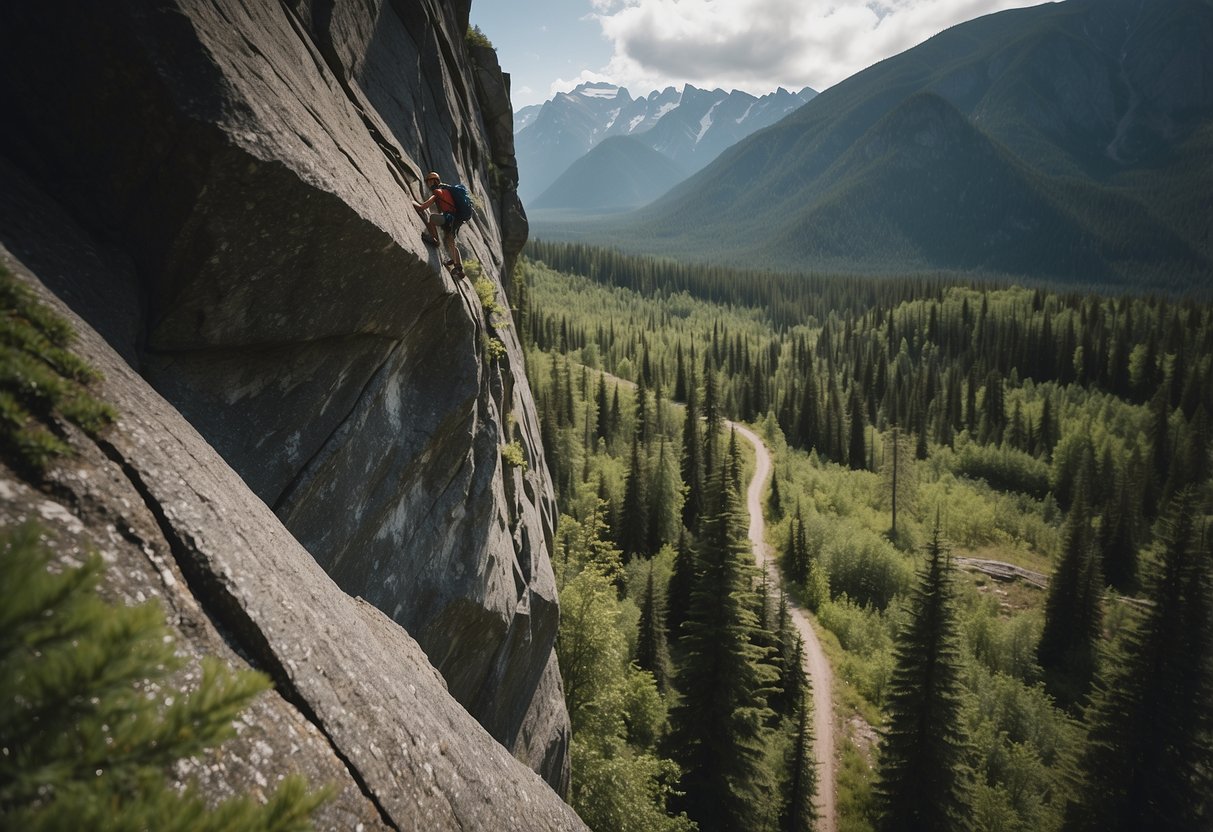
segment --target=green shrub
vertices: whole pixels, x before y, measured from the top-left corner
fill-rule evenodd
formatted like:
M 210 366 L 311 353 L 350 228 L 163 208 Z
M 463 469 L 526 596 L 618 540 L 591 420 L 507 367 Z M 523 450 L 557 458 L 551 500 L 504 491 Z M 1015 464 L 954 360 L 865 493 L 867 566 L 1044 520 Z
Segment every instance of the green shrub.
M 501 456 L 504 463 L 508 466 L 518 468 L 524 472 L 527 468 L 527 463 L 524 451 L 520 442 L 516 440 L 501 447 Z
M 508 352 L 504 344 L 499 338 L 489 336 L 484 338 L 483 343 L 485 356 L 489 361 L 494 362 L 499 361 L 507 356 Z
M 958 449 L 955 461 L 955 473 L 974 479 L 984 480 L 997 490 L 1022 492 L 1040 500 L 1050 491 L 1050 468 L 1046 463 L 1027 453 L 1006 446 L 980 445 L 969 442 Z
M 838 536 L 827 544 L 823 553 L 829 578 L 830 591 L 836 598 L 844 594 L 862 606 L 871 605 L 883 610 L 895 596 L 909 589 L 913 575 L 913 569 L 906 557 L 897 552 L 889 542 L 873 533 L 861 530 L 849 530 L 848 536 Z
M 167 771 L 177 760 L 195 755 L 233 735 L 232 722 L 257 694 L 271 686 L 264 675 L 250 671 L 232 672 L 216 659 L 204 660 L 200 685 L 191 695 L 175 696 L 162 684 L 182 663 L 174 652 L 160 606 L 153 602 L 134 607 L 104 604 L 94 592 L 103 564 L 95 554 L 80 568 L 48 572 L 49 557 L 32 526 L 24 526 L 0 537 L 0 730 L 0 829 L 25 830 L 277 830 L 309 830 L 308 816 L 329 796 L 327 790 L 310 793 L 301 777 L 291 776 L 262 804 L 249 797 L 235 797 L 208 809 L 202 795 L 193 786 L 180 793 L 168 782 Z
M 484 33 L 478 25 L 470 25 L 466 33 L 466 42 L 471 46 L 478 46 L 493 49 L 495 48 L 490 40 Z

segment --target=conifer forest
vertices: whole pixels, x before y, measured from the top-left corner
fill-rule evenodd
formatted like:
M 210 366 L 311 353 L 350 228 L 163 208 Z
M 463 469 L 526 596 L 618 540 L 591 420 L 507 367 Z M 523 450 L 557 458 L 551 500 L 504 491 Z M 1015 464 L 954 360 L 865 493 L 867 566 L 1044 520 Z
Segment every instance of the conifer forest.
M 932 274 L 883 279 L 746 272 L 631 256 L 577 244 L 532 242 L 516 271 L 510 294 L 560 511 L 553 555 L 563 613 L 557 647 L 572 725 L 573 805 L 594 830 L 1208 830 L 1213 821 L 1213 558 L 1210 548 L 1210 415 L 1213 411 L 1213 307 L 1195 300 L 969 282 Z M 802 669 L 802 641 L 789 621 L 789 603 L 808 608 L 833 667 L 834 783 L 823 783 L 813 762 L 812 684 Z M 749 425 L 775 460 L 764 498 L 767 543 L 779 562 L 779 581 L 758 570 L 746 536 L 745 491 L 755 460 L 730 423 Z M 835 817 L 818 812 L 821 788 L 835 789 Z

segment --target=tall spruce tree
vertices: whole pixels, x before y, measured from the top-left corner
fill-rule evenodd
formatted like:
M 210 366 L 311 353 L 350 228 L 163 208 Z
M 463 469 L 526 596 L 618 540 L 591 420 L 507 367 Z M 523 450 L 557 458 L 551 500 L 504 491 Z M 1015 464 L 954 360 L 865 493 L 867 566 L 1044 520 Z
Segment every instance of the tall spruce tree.
M 796 731 L 789 748 L 785 762 L 786 777 L 782 798 L 779 825 L 780 832 L 810 832 L 816 828 L 817 813 L 814 801 L 817 787 L 816 761 L 813 752 L 814 735 L 813 728 L 812 695 L 807 689 L 800 698 L 795 714 Z
M 699 544 L 700 571 L 694 584 L 688 616 L 681 629 L 685 658 L 677 678 L 683 697 L 673 714 L 673 747 L 683 770 L 684 808 L 704 832 L 759 829 L 772 798 L 771 776 L 765 762 L 769 740 L 766 723 L 771 713 L 762 693 L 772 680 L 761 649 L 755 645 L 754 572 L 739 497 L 730 485 L 727 470 L 722 464 L 714 473 L 709 484 L 708 507 Z
M 667 591 L 666 616 L 667 633 L 672 641 L 681 637 L 681 627 L 688 614 L 697 571 L 697 558 L 684 529 L 679 535 L 674 564 Z
M 619 537 L 618 542 L 623 553 L 624 563 L 628 563 L 632 558 L 647 553 L 649 528 L 648 515 L 649 506 L 646 491 L 647 482 L 649 478 L 640 448 L 639 437 L 634 435 L 632 443 L 630 463 L 625 484 L 625 490 L 619 527 Z
M 1099 547 L 1104 574 L 1109 584 L 1122 592 L 1128 591 L 1136 586 L 1138 567 L 1138 509 L 1133 498 L 1136 489 L 1130 478 L 1130 473 L 1126 470 L 1117 477 L 1115 491 L 1104 510 L 1098 537 Z
M 1076 485 L 1074 497 L 1063 531 L 1063 549 L 1060 562 L 1050 581 L 1045 613 L 1045 621 L 1037 651 L 1037 659 L 1044 672 L 1047 690 L 1065 707 L 1074 707 L 1081 703 L 1095 675 L 1101 619 L 1102 574 L 1092 538 L 1087 484 L 1090 458 L 1083 466 Z
M 1149 585 L 1149 605 L 1142 609 L 1134 626 L 1129 627 L 1097 683 L 1089 714 L 1090 732 L 1081 765 L 1083 777 L 1078 800 L 1069 807 L 1066 827 L 1075 830 L 1176 830 L 1180 832 L 1213 829 L 1213 558 L 1195 523 L 1196 505 L 1192 490 L 1180 491 L 1162 519 L 1158 563 Z
M 877 792 L 881 812 L 879 828 L 888 832 L 944 832 L 968 829 L 967 808 L 969 773 L 964 761 L 967 742 L 961 719 L 962 700 L 961 661 L 951 580 L 951 565 L 937 519 L 927 551 L 927 560 L 910 599 L 909 618 L 895 644 L 895 664 L 885 709 L 887 718 L 880 757 Z
M 663 694 L 667 693 L 671 688 L 672 670 L 666 633 L 665 616 L 661 598 L 657 593 L 654 584 L 653 566 L 650 562 L 647 574 L 645 593 L 642 602 L 639 622 L 636 655 L 636 662 L 639 667 L 652 673 L 658 689 Z
M 683 429 L 683 444 L 680 464 L 682 478 L 686 488 L 686 494 L 682 510 L 682 522 L 689 529 L 696 530 L 703 507 L 703 488 L 704 484 L 703 463 L 703 446 L 701 440 L 697 390 L 694 366 L 692 361 L 689 382 L 686 393 L 685 419 Z
M 847 461 L 851 470 L 863 470 L 867 465 L 866 428 L 861 397 L 857 388 L 853 386 L 851 390 L 849 402 L 849 411 L 850 425 L 848 455 Z

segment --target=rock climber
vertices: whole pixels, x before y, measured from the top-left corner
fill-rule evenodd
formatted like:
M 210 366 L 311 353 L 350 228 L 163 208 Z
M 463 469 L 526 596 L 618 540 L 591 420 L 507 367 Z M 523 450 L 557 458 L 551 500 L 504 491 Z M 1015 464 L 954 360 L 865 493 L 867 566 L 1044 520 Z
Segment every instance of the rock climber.
M 441 228 L 448 258 L 443 261 L 443 265 L 450 268 L 452 275 L 457 278 L 463 278 L 462 262 L 456 243 L 456 236 L 463 223 L 457 216 L 459 208 L 450 186 L 443 183 L 438 173 L 432 171 L 425 175 L 425 185 L 433 194 L 422 203 L 414 202 L 414 207 L 426 223 L 428 231 L 423 236 L 423 240 L 430 246 L 438 247 L 438 228 Z

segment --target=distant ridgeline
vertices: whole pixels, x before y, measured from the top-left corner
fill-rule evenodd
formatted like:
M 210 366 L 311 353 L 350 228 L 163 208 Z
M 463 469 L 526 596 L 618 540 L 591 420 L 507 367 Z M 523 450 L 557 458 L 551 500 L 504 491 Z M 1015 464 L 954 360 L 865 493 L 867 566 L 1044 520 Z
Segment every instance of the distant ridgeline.
M 688 84 L 680 91 L 672 87 L 633 99 L 627 90 L 609 84 L 585 83 L 542 104 L 520 109 L 515 118 L 516 152 L 519 169 L 519 193 L 529 209 L 592 212 L 635 208 L 657 198 L 694 171 L 701 169 L 737 141 L 783 118 L 817 94 L 809 88 L 793 93 L 781 88 L 760 98 L 742 91 L 702 90 Z
M 1208 0 L 1071 0 L 994 14 L 961 24 L 839 83 L 772 127 L 739 142 L 706 168 L 648 207 L 610 221 L 562 223 L 545 216 L 535 219 L 537 237 L 609 242 L 627 250 L 762 268 L 873 273 L 945 269 L 1093 284 L 1180 290 L 1202 285 L 1213 272 L 1213 239 L 1209 232 L 1213 167 L 1213 12 Z

